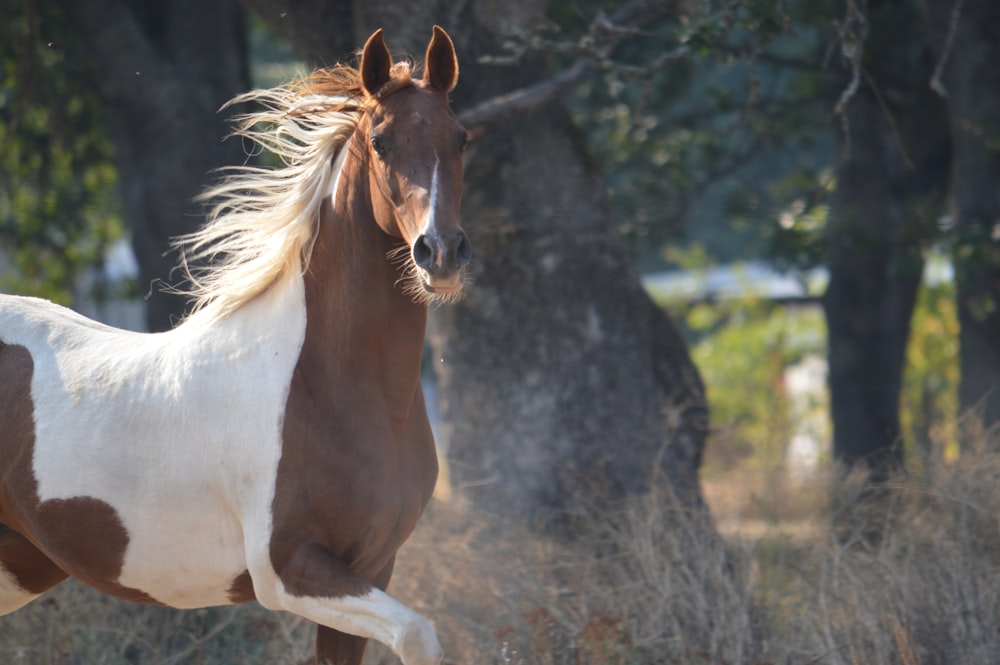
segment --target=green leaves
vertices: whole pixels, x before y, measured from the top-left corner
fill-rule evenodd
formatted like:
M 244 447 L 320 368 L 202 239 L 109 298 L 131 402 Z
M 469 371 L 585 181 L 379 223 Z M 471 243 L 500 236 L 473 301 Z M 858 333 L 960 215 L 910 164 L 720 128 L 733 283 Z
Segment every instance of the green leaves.
M 10 18 L 0 24 L 0 254 L 11 263 L 6 268 L 0 260 L 0 286 L 2 290 L 45 297 L 64 304 L 72 304 L 74 279 L 85 268 L 99 264 L 109 243 L 121 235 L 121 221 L 115 191 L 117 176 L 112 160 L 112 150 L 103 126 L 98 99 L 79 60 L 72 57 L 74 32 L 62 14 L 50 3 L 24 3 L 2 0 L 4 15 Z

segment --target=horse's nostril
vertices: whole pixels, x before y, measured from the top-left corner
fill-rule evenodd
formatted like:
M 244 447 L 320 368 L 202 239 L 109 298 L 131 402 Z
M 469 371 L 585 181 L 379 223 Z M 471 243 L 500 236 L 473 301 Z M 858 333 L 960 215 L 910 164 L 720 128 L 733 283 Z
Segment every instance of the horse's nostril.
M 457 266 L 462 267 L 466 265 L 471 261 L 472 253 L 471 244 L 466 233 L 464 231 L 460 231 L 456 253 Z
M 430 241 L 426 235 L 420 235 L 414 243 L 412 250 L 412 256 L 416 265 L 426 270 L 430 270 L 433 264 L 433 256 L 434 252 Z
M 424 234 L 418 237 L 414 243 L 411 252 L 414 263 L 420 268 L 432 274 L 445 274 L 464 267 L 470 262 L 472 254 L 471 245 L 465 232 L 460 229 L 444 238 L 434 234 Z

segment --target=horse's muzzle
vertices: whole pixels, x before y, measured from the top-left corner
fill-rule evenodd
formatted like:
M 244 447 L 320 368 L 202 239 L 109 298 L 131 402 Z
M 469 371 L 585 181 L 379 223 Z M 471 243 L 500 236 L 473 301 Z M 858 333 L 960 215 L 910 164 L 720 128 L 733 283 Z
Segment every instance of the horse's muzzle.
M 425 288 L 434 293 L 453 293 L 462 289 L 462 272 L 471 260 L 472 255 L 471 244 L 467 235 L 460 227 L 453 231 L 445 233 L 426 233 L 417 238 L 411 250 L 413 261 L 420 271 Z

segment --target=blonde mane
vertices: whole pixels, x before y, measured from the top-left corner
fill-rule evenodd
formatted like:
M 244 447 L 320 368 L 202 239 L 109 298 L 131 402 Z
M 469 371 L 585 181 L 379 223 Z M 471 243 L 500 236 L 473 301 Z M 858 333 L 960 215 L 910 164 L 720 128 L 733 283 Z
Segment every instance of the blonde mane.
M 274 154 L 280 161 L 280 167 L 268 168 L 247 165 L 228 167 L 219 183 L 198 197 L 211 205 L 206 222 L 198 231 L 175 238 L 172 246 L 179 251 L 186 284 L 176 290 L 193 298 L 193 310 L 217 319 L 235 311 L 292 270 L 306 271 L 319 220 L 319 213 L 323 200 L 329 195 L 345 160 L 346 147 L 366 108 L 391 91 L 411 84 L 409 63 L 396 63 L 391 83 L 371 97 L 364 91 L 358 70 L 344 65 L 319 70 L 308 77 L 275 88 L 249 91 L 232 99 L 225 107 L 241 103 L 257 104 L 263 109 L 236 117 L 232 134 Z

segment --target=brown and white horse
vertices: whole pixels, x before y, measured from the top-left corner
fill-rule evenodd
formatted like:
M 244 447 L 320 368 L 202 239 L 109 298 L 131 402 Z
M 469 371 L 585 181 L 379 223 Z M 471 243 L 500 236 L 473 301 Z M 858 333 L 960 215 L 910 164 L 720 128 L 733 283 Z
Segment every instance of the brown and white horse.
M 217 204 L 203 230 L 181 241 L 188 254 L 213 266 L 192 277 L 198 307 L 183 323 L 168 333 L 144 334 L 109 328 L 41 299 L 0 296 L 0 614 L 15 611 L 70 575 L 118 597 L 184 609 L 257 600 L 267 608 L 288 611 L 319 624 L 317 662 L 357 665 L 369 637 L 387 644 L 406 665 L 439 664 L 442 651 L 429 622 L 385 593 L 397 550 L 413 529 L 434 488 L 438 465 L 419 381 L 427 303 L 455 297 L 462 288 L 471 248 L 459 220 L 465 131 L 449 108 L 448 97 L 459 75 L 452 41 L 435 26 L 421 79 L 411 78 L 409 64 L 393 62 L 379 30 L 365 43 L 358 70 L 340 65 L 285 87 L 248 93 L 237 99 L 263 105 L 263 110 L 243 117 L 237 133 L 274 151 L 284 164 L 273 170 L 239 167 L 205 197 Z

